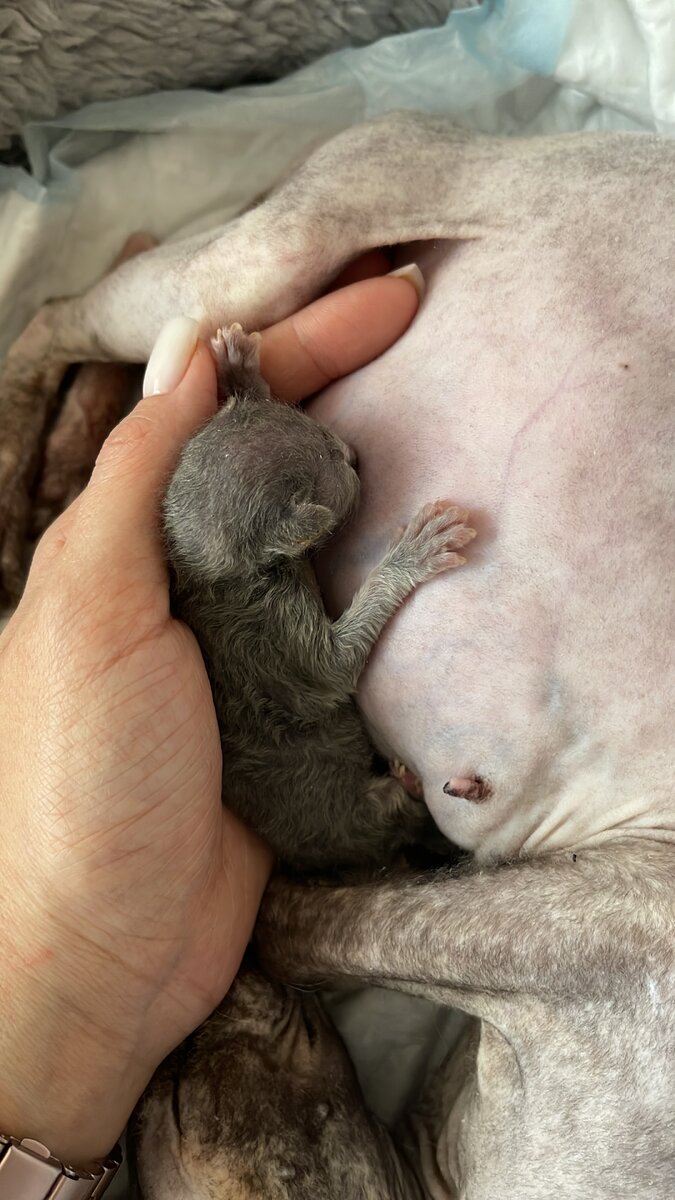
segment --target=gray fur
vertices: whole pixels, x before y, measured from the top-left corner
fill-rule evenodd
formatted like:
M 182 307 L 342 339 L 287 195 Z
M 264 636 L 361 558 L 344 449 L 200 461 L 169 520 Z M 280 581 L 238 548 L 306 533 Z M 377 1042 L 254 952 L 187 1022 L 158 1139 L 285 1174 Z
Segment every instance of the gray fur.
M 675 987 L 673 846 L 616 838 L 610 851 L 592 848 L 483 869 L 471 866 L 424 879 L 403 876 L 356 887 L 319 888 L 278 881 L 263 906 L 257 936 L 265 967 L 289 983 L 365 981 L 410 992 L 470 1014 L 465 1036 L 433 1080 L 416 1115 L 398 1134 L 400 1149 L 411 1159 L 428 1198 L 463 1196 L 475 1200 L 549 1200 L 557 1194 L 567 1200 L 668 1199 L 675 1194 Z
M 0 3 L 0 150 L 30 120 L 51 118 L 89 103 L 141 95 L 151 91 L 190 87 L 222 88 L 253 79 L 258 81 L 278 78 L 324 54 L 348 45 L 365 45 L 383 36 L 441 24 L 453 6 L 452 0 L 201 0 L 110 0 L 107 4 L 77 0 L 56 4 L 41 0 L 24 0 L 20 3 Z
M 454 552 L 475 535 L 465 524 L 466 512 L 442 501 L 427 507 L 413 520 L 336 622 L 329 621 L 307 557 L 348 519 L 358 502 L 358 480 L 347 445 L 298 409 L 274 402 L 258 371 L 257 342 L 234 325 L 215 339 L 222 408 L 184 449 L 164 501 L 166 541 L 174 575 L 173 608 L 197 634 L 211 680 L 223 747 L 225 802 L 262 834 L 287 863 L 306 868 L 385 863 L 400 846 L 419 839 L 430 823 L 424 805 L 410 797 L 397 778 L 373 775 L 373 750 L 352 699 L 366 660 L 385 623 L 417 584 L 465 561 Z

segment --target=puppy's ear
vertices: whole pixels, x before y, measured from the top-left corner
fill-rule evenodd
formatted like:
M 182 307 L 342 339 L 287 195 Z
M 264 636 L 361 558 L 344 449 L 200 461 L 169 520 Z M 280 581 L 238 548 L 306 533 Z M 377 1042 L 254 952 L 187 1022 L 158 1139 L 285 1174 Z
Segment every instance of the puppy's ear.
M 266 549 L 270 558 L 282 557 L 299 558 L 329 535 L 335 527 L 335 514 L 328 507 L 305 500 L 294 499 L 288 511 L 281 520 L 274 531 Z

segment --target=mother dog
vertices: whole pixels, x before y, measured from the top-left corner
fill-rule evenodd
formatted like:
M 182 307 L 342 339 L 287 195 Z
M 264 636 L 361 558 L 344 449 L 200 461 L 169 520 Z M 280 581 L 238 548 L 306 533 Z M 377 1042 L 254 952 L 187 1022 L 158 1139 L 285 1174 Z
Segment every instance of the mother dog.
M 164 320 L 179 311 L 200 317 L 205 335 L 232 318 L 258 328 L 297 308 L 367 247 L 424 240 L 417 255 L 429 282 L 426 303 L 410 332 L 385 357 L 320 396 L 315 412 L 358 450 L 364 502 L 358 520 L 321 564 L 324 590 L 334 609 L 343 607 L 398 525 L 433 492 L 483 512 L 479 553 L 451 584 L 436 580 L 403 609 L 376 648 L 359 690 L 363 709 L 382 751 L 405 761 L 422 779 L 427 802 L 441 830 L 474 857 L 470 872 L 329 891 L 279 882 L 263 910 L 259 948 L 267 967 L 291 982 L 357 978 L 403 988 L 461 1008 L 476 1021 L 397 1150 L 364 1114 L 341 1144 L 340 1123 L 355 1106 L 316 1094 L 309 1140 L 315 1159 L 322 1151 L 316 1123 L 331 1130 L 329 1163 L 354 1156 L 363 1167 L 351 1183 L 321 1162 L 304 1192 L 300 1157 L 279 1147 L 286 1124 L 264 1158 L 281 1164 L 271 1184 L 261 1158 L 250 1157 L 246 1170 L 226 1152 L 235 1114 L 227 1092 L 227 1039 L 222 1040 L 224 1076 L 212 1078 L 212 1115 L 202 1135 L 181 1102 L 181 1069 L 157 1099 L 163 1167 L 148 1173 L 147 1195 L 174 1195 L 200 1195 L 199 1169 L 208 1161 L 210 1195 L 465 1197 L 470 1200 L 672 1196 L 675 1186 L 675 821 L 670 654 L 672 534 L 670 447 L 675 348 L 672 334 L 675 145 L 651 135 L 583 136 L 504 141 L 466 135 L 435 118 L 395 115 L 344 133 L 326 145 L 261 205 L 222 230 L 133 259 L 79 300 L 58 302 L 42 310 L 9 355 L 2 384 L 1 551 L 5 585 L 18 579 L 18 556 L 39 438 L 67 364 L 90 359 L 143 360 Z M 330 1074 L 324 1062 L 317 1075 L 345 1099 L 344 1066 Z M 198 1146 L 220 1147 L 220 1175 Z M 368 1147 L 387 1145 L 372 1176 Z M 298 1054 L 323 1041 L 291 1041 Z

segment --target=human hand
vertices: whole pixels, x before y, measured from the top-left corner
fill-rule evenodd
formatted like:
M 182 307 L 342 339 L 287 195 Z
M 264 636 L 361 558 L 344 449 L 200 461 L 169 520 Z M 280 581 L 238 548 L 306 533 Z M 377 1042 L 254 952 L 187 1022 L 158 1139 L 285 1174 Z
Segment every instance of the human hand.
M 0 911 L 4 936 L 0 956 L 0 1129 L 17 1137 L 36 1136 L 60 1157 L 80 1165 L 108 1153 L 157 1064 L 219 1003 L 238 967 L 272 863 L 269 851 L 222 806 L 220 743 L 208 680 L 196 642 L 187 628 L 170 616 L 167 574 L 159 534 L 159 501 L 181 445 L 216 409 L 215 370 L 209 350 L 183 322 L 182 362 L 152 359 L 145 380 L 164 393 L 144 399 L 106 441 L 87 489 L 47 531 L 37 550 L 23 599 L 0 640 L 0 788 L 3 822 L 0 844 Z M 376 356 L 404 331 L 418 306 L 415 290 L 400 279 L 372 278 L 332 293 L 263 334 L 262 367 L 276 394 L 292 402 Z

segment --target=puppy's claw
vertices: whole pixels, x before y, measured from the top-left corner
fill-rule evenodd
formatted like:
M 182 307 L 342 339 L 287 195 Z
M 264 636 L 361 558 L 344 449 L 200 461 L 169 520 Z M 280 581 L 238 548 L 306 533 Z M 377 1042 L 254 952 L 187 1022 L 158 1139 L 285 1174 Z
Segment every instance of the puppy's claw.
M 445 500 L 439 500 L 423 507 L 406 528 L 398 544 L 394 549 L 394 555 L 400 555 L 402 567 L 408 569 L 418 583 L 430 578 L 434 575 L 464 565 L 466 559 L 455 551 L 470 542 L 476 535 L 476 531 L 464 523 L 469 517 L 468 511 Z

